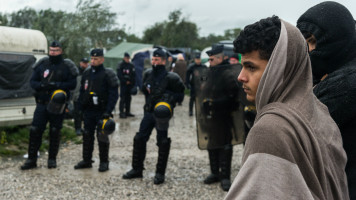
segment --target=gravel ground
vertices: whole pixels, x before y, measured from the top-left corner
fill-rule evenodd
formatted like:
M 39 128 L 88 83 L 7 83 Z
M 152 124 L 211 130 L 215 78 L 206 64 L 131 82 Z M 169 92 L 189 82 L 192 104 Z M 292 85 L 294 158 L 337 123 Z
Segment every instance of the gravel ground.
M 0 160 L 0 199 L 126 199 L 223 199 L 226 194 L 220 187 L 219 183 L 208 185 L 203 184 L 203 180 L 210 172 L 208 157 L 207 151 L 199 150 L 197 146 L 195 118 L 188 116 L 188 107 L 189 97 L 186 96 L 182 106 L 177 106 L 175 110 L 175 117 L 170 121 L 169 136 L 172 140 L 171 149 L 166 174 L 166 182 L 161 185 L 154 185 L 153 180 L 158 152 L 156 144 L 156 131 L 152 134 L 147 146 L 147 154 L 145 162 L 144 179 L 122 180 L 122 175 L 131 168 L 131 162 L 133 138 L 139 127 L 143 114 L 142 108 L 144 103 L 143 95 L 133 96 L 132 111 L 137 117 L 125 119 L 119 119 L 116 115 L 117 130 L 113 135 L 110 148 L 110 170 L 103 173 L 98 172 L 99 157 L 96 143 L 93 158 L 95 162 L 92 169 L 74 170 L 73 166 L 81 159 L 82 145 L 70 144 L 63 144 L 58 155 L 56 169 L 47 169 L 47 155 L 43 152 L 38 161 L 36 169 L 25 171 L 19 169 L 25 159 L 21 158 L 4 158 Z M 240 167 L 242 151 L 242 144 L 234 147 L 231 179 L 235 177 Z

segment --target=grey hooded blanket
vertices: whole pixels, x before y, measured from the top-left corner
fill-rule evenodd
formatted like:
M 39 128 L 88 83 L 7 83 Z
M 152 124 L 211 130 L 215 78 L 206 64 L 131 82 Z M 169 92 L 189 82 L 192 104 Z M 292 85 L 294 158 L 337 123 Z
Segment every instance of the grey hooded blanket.
M 266 200 L 287 199 L 330 199 L 345 200 L 349 199 L 345 172 L 346 156 L 342 146 L 342 141 L 338 127 L 332 119 L 326 107 L 314 96 L 312 86 L 312 73 L 305 40 L 297 28 L 281 20 L 281 34 L 260 81 L 256 96 L 257 117 L 254 125 L 248 135 L 242 161 L 242 166 L 225 199 L 262 199 Z

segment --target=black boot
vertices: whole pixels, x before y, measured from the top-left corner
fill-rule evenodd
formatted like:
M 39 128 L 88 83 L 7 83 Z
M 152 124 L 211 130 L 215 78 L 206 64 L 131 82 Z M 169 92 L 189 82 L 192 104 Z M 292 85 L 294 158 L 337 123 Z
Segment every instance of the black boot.
M 145 141 L 141 138 L 137 137 L 137 134 L 134 139 L 133 149 L 132 164 L 132 169 L 123 175 L 123 179 L 130 179 L 137 178 L 141 178 L 143 177 L 142 172 L 144 168 L 143 163 L 145 158 L 146 152 L 146 141 Z
M 211 173 L 204 181 L 205 184 L 211 184 L 217 182 L 219 182 L 219 149 L 216 149 L 212 150 L 208 150 L 209 156 L 209 160 L 211 171 Z
M 232 156 L 233 150 L 232 145 L 226 145 L 220 152 L 220 164 L 221 172 L 220 174 L 221 186 L 224 191 L 228 191 L 230 189 L 231 185 L 230 177 L 231 171 L 231 166 Z
M 126 113 L 126 117 L 134 117 L 135 115 L 134 116 L 131 112 L 130 114 L 131 99 L 131 96 L 128 96 L 127 99 L 125 107 Z
M 75 169 L 92 168 L 92 153 L 94 149 L 94 134 L 90 134 L 89 132 L 85 130 L 83 136 L 83 160 L 78 163 L 78 164 L 74 166 L 74 170 Z
M 104 172 L 108 170 L 109 170 L 109 162 L 108 158 L 109 154 L 109 149 L 110 143 L 100 142 L 99 143 L 99 157 L 100 157 L 99 172 Z
M 82 112 L 77 110 L 79 109 L 75 107 L 79 103 L 75 102 L 74 119 L 74 125 L 76 132 L 76 133 L 78 136 L 82 135 L 83 132 L 82 127 Z
M 30 132 L 29 142 L 28 153 L 28 158 L 24 164 L 21 167 L 22 170 L 26 170 L 34 168 L 38 167 L 37 166 L 36 161 L 37 163 L 37 153 L 41 145 L 42 141 L 42 133 L 44 132 L 39 131 L 37 127 L 31 127 Z
M 189 103 L 189 116 L 192 116 L 193 114 L 193 109 L 194 99 L 195 98 L 191 97 Z
M 59 149 L 60 141 L 61 134 L 60 136 L 60 129 L 53 127 L 51 128 L 50 129 L 49 135 L 50 139 L 49 149 L 48 164 L 48 168 L 56 168 L 56 157 L 58 153 Z
M 171 143 L 171 139 L 169 138 L 162 140 L 161 144 L 158 144 L 159 148 L 158 155 L 158 159 L 156 167 L 156 172 L 154 180 L 154 184 L 162 184 L 165 180 L 165 173 L 167 165 L 167 163 L 169 155 L 170 147 Z
M 120 112 L 119 117 L 122 118 L 126 118 L 127 117 L 125 112 L 124 111 L 124 105 L 125 103 L 124 98 L 121 97 L 119 103 L 119 110 Z

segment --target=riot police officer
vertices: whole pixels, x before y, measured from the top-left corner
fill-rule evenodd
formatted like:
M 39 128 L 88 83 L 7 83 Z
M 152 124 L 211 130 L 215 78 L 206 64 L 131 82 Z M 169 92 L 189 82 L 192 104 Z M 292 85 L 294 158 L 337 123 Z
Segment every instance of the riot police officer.
M 83 112 L 84 123 L 83 146 L 83 160 L 73 167 L 76 169 L 91 168 L 92 166 L 92 155 L 94 147 L 95 131 L 99 122 L 103 119 L 108 119 L 112 117 L 112 112 L 118 100 L 118 80 L 116 74 L 112 69 L 106 68 L 103 66 L 104 58 L 102 49 L 93 49 L 91 52 L 91 66 L 85 70 L 82 76 L 79 101 L 80 101 L 80 107 Z M 97 136 L 99 148 L 99 155 L 100 159 L 99 172 L 104 172 L 109 170 L 109 148 L 110 142 L 106 137 L 103 141 L 99 135 L 100 134 L 97 130 Z
M 195 56 L 194 63 L 193 63 L 189 66 L 187 71 L 186 74 L 186 86 L 189 90 L 190 88 L 190 92 L 189 111 L 189 116 L 192 116 L 193 114 L 193 107 L 195 99 L 195 93 L 194 82 L 195 82 L 193 74 L 194 70 L 201 68 L 207 68 L 207 66 L 202 64 L 201 63 L 201 55 L 200 53 L 196 53 Z
M 211 173 L 204 181 L 205 184 L 211 184 L 220 181 L 223 190 L 228 191 L 231 185 L 230 177 L 233 146 L 234 144 L 243 143 L 244 135 L 243 107 L 239 102 L 239 94 L 241 95 L 241 88 L 238 84 L 236 79 L 241 69 L 241 65 L 230 65 L 227 59 L 224 59 L 223 45 L 216 45 L 208 52 L 210 67 L 204 72 L 198 72 L 196 69 L 196 74 L 203 74 L 198 81 L 202 81 L 201 85 L 195 85 L 197 91 L 196 98 L 196 107 L 199 107 L 196 114 L 197 118 L 198 137 L 199 147 L 208 151 Z
M 54 41 L 50 44 L 49 51 L 49 57 L 41 58 L 34 66 L 33 73 L 30 82 L 31 87 L 35 90 L 36 107 L 30 131 L 28 154 L 28 158 L 25 163 L 21 166 L 21 170 L 25 170 L 37 167 L 37 154 L 42 142 L 42 136 L 48 122 L 50 123 L 49 136 L 48 164 L 48 168 L 57 168 L 56 159 L 59 150 L 60 138 L 60 130 L 61 130 L 64 117 L 64 109 L 66 105 L 66 101 L 69 99 L 70 91 L 76 87 L 76 76 L 78 75 L 78 71 L 74 63 L 68 59 L 63 59 L 62 55 L 63 51 L 60 42 Z
M 89 66 L 89 62 L 88 58 L 85 57 L 80 60 L 80 61 L 78 69 L 79 69 L 79 74 L 77 77 L 77 85 L 74 91 L 73 90 L 73 95 L 74 113 L 74 117 L 73 115 L 74 120 L 74 124 L 77 136 L 78 135 L 82 135 L 83 131 L 82 126 L 83 117 L 82 113 L 79 109 L 79 101 L 80 87 L 80 83 L 84 70 Z
M 155 126 L 157 133 L 158 159 L 156 167 L 156 171 L 154 180 L 154 184 L 160 184 L 164 182 L 165 178 L 165 172 L 170 149 L 171 140 L 168 136 L 168 127 L 169 119 L 173 114 L 173 109 L 180 95 L 184 94 L 184 85 L 178 74 L 171 72 L 167 72 L 165 68 L 166 60 L 166 53 L 163 49 L 158 49 L 153 52 L 152 63 L 152 69 L 149 70 L 144 74 L 142 92 L 144 93 L 146 102 L 144 106 L 144 116 L 141 122 L 140 127 L 134 138 L 132 164 L 132 169 L 123 175 L 123 179 L 142 178 L 142 174 L 144 167 L 143 163 L 146 155 L 146 144 Z
M 133 117 L 135 116 L 131 113 L 130 114 L 131 96 L 131 91 L 134 86 L 135 88 L 135 78 L 136 76 L 135 69 L 134 65 L 130 62 L 130 55 L 126 52 L 125 52 L 123 60 L 119 65 L 117 69 L 117 75 L 120 81 L 120 96 L 121 98 L 119 103 L 120 117 L 120 118 Z

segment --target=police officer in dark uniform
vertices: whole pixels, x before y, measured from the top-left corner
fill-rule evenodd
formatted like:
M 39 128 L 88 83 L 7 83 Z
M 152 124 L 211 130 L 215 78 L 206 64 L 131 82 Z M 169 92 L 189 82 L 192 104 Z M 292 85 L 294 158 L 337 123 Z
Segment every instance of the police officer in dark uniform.
M 35 95 L 36 101 L 36 107 L 30 131 L 28 154 L 28 160 L 21 166 L 21 170 L 25 170 L 37 167 L 37 154 L 42 142 L 42 136 L 48 121 L 50 124 L 49 137 L 48 168 L 56 168 L 56 157 L 59 151 L 60 137 L 60 130 L 61 130 L 64 117 L 64 109 L 66 105 L 66 101 L 69 99 L 70 91 L 76 87 L 76 77 L 78 74 L 77 68 L 71 60 L 67 59 L 63 59 L 62 54 L 63 51 L 59 42 L 53 41 L 49 48 L 49 57 L 41 58 L 34 66 L 34 70 L 30 82 L 31 87 L 36 91 Z M 60 98 L 59 102 L 55 103 L 55 101 L 59 95 Z
M 238 109 L 239 103 L 238 95 L 241 90 L 236 82 L 238 74 L 234 75 L 227 73 L 223 74 L 224 70 L 229 70 L 236 66 L 230 65 L 227 59 L 224 59 L 223 45 L 217 45 L 212 48 L 212 50 L 208 51 L 210 66 L 208 70 L 212 78 L 203 90 L 203 95 L 204 93 L 209 97 L 204 100 L 202 106 L 206 115 L 211 115 L 210 117 L 214 119 L 208 124 L 209 128 L 208 132 L 213 135 L 218 135 L 214 139 L 220 141 L 210 141 L 210 143 L 219 142 L 219 146 L 209 147 L 208 150 L 211 173 L 204 181 L 205 184 L 211 184 L 220 181 L 223 190 L 228 191 L 231 185 L 230 177 L 231 171 L 231 165 L 233 148 L 232 143 L 233 137 L 232 137 L 234 128 L 233 124 L 237 122 L 232 117 L 232 111 Z M 243 124 L 243 120 L 241 118 L 239 123 Z M 241 109 L 240 113 L 243 114 Z M 242 129 L 241 133 L 244 134 Z M 240 127 L 243 129 L 243 125 Z
M 168 123 L 167 119 L 161 118 L 159 107 L 168 108 L 172 116 L 173 114 L 173 109 L 177 101 L 178 97 L 184 93 L 184 84 L 178 75 L 172 72 L 167 72 L 165 68 L 166 60 L 166 53 L 163 49 L 158 49 L 153 52 L 152 63 L 152 69 L 149 70 L 144 74 L 142 92 L 144 93 L 146 102 L 144 106 L 144 116 L 141 122 L 140 127 L 134 138 L 132 164 L 132 169 L 123 175 L 123 179 L 142 178 L 142 174 L 144 167 L 143 163 L 146 155 L 146 144 L 151 134 L 154 127 L 156 127 L 157 133 L 158 159 L 156 167 L 156 172 L 154 180 L 154 184 L 160 184 L 164 182 L 165 178 L 165 172 L 170 149 L 171 140 L 168 136 Z
M 82 112 L 83 110 L 84 123 L 83 146 L 83 160 L 73 167 L 76 169 L 91 168 L 92 166 L 92 155 L 94 147 L 95 131 L 100 120 L 112 117 L 112 112 L 114 109 L 118 99 L 118 80 L 116 74 L 112 69 L 106 68 L 103 66 L 104 58 L 102 49 L 93 49 L 91 52 L 91 66 L 85 70 L 82 76 L 79 101 L 80 100 Z M 105 142 L 99 140 L 99 132 L 97 132 L 98 143 L 99 147 L 99 155 L 100 159 L 99 172 L 106 172 L 109 168 L 109 141 Z
M 84 70 L 89 67 L 89 62 L 88 58 L 85 57 L 80 60 L 80 61 L 78 69 L 79 69 L 79 74 L 77 77 L 77 85 L 74 91 L 73 92 L 74 113 L 74 117 L 73 115 L 74 120 L 74 124 L 77 136 L 78 135 L 82 135 L 83 131 L 82 126 L 83 116 L 81 110 L 79 109 L 79 105 L 80 83 Z
M 200 53 L 196 53 L 195 56 L 194 63 L 193 63 L 189 66 L 187 71 L 186 74 L 186 86 L 189 90 L 190 88 L 190 92 L 189 111 L 189 116 L 192 116 L 193 114 L 193 107 L 195 99 L 194 78 L 193 74 L 194 70 L 201 68 L 207 68 L 207 66 L 202 64 L 201 63 L 201 55 Z
M 130 62 L 130 55 L 126 52 L 125 52 L 123 60 L 119 65 L 117 69 L 117 75 L 120 81 L 120 96 L 121 98 L 119 103 L 120 117 L 120 118 L 133 117 L 135 116 L 131 113 L 130 114 L 131 96 L 131 91 L 134 86 L 135 88 L 135 78 L 136 76 L 135 69 L 134 65 Z

